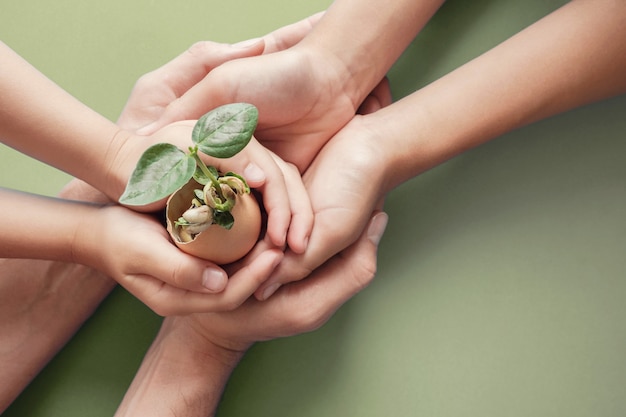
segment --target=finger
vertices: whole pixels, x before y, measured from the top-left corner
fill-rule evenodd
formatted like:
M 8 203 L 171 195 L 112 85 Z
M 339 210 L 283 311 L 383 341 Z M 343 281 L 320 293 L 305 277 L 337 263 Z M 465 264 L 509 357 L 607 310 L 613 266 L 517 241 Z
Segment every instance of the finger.
M 128 268 L 128 274 L 147 275 L 153 277 L 166 284 L 179 289 L 205 294 L 221 292 L 227 285 L 228 277 L 225 271 L 214 263 L 202 259 L 185 253 L 172 244 L 164 233 L 163 237 L 153 238 L 149 246 L 143 241 L 130 242 L 139 250 L 134 264 Z
M 285 245 L 291 218 L 292 209 L 288 198 L 289 192 L 284 173 L 277 164 L 275 159 L 269 151 L 253 138 L 243 151 L 228 160 L 216 160 L 216 167 L 221 171 L 229 170 L 241 173 L 252 188 L 257 188 L 262 194 L 263 204 L 268 216 L 267 225 L 267 234 L 274 245 L 280 247 Z
M 282 253 L 277 250 L 264 252 L 255 259 L 232 276 L 223 292 L 216 294 L 203 294 L 185 290 L 166 284 L 162 281 L 149 275 L 129 275 L 119 280 L 120 284 L 136 297 L 143 302 L 156 313 L 162 316 L 182 315 L 198 313 L 230 311 L 236 308 L 249 298 L 256 288 L 269 276 L 276 265 L 282 258 Z
M 312 274 L 308 279 L 290 284 L 281 290 L 291 293 L 297 292 L 297 297 L 291 297 L 290 302 L 293 311 L 300 311 L 307 329 L 300 327 L 299 331 L 306 330 L 314 330 L 323 324 L 341 305 L 368 286 L 376 275 L 376 257 L 378 245 L 386 228 L 388 217 L 385 212 L 376 212 L 371 218 L 366 228 L 357 241 L 340 253 L 332 258 Z M 302 311 L 304 306 L 314 311 Z
M 314 166 L 313 182 L 308 184 L 307 188 L 309 195 L 318 197 L 313 203 L 315 207 L 315 213 L 314 226 L 305 252 L 301 254 L 287 251 L 285 258 L 277 268 L 272 277 L 255 292 L 255 297 L 262 300 L 266 298 L 282 284 L 304 278 L 333 255 L 341 251 L 357 240 L 361 232 L 368 222 L 369 215 L 375 208 L 380 198 L 377 191 L 378 187 L 371 181 L 367 182 L 371 187 L 355 187 L 352 181 L 342 182 L 334 179 L 332 173 L 326 174 L 329 170 L 319 170 Z M 346 168 L 343 175 L 348 177 L 351 172 L 362 172 L 358 167 L 353 170 Z M 328 184 L 333 184 L 333 188 L 329 191 Z
M 301 41 L 312 29 L 325 13 L 323 12 L 319 12 L 300 21 L 283 27 L 272 32 L 263 37 L 265 41 L 265 48 L 263 52 L 265 54 L 281 51 L 290 47 Z
M 200 41 L 195 43 L 185 52 L 159 69 L 155 71 L 157 79 L 167 82 L 173 79 L 180 78 L 179 82 L 174 83 L 171 87 L 176 92 L 176 96 L 180 97 L 192 87 L 200 81 L 211 71 L 218 66 L 230 60 L 250 56 L 258 55 L 263 51 L 264 45 L 263 39 L 252 39 L 252 40 L 241 42 L 235 45 L 218 43 L 210 41 Z M 180 74 L 185 74 L 185 77 L 180 77 Z
M 301 254 L 305 252 L 308 243 L 309 237 L 312 231 L 314 222 L 314 213 L 310 201 L 308 193 L 305 187 L 299 172 L 295 165 L 287 163 L 277 156 L 273 154 L 275 160 L 277 164 L 283 171 L 291 210 L 291 218 L 287 238 L 287 243 L 289 247 L 294 253 Z
M 376 212 L 371 218 L 367 227 L 356 242 L 318 268 L 305 280 L 286 285 L 267 301 L 253 305 L 260 313 L 251 315 L 254 321 L 248 324 L 252 327 L 261 327 L 265 329 L 265 334 L 271 334 L 271 337 L 283 337 L 315 330 L 325 323 L 341 305 L 368 286 L 376 275 L 376 257 L 378 245 L 387 225 L 388 217 L 384 212 Z
M 367 217 L 360 219 L 350 215 L 351 219 L 341 220 L 345 217 L 342 213 L 336 212 L 326 217 L 316 216 L 315 221 L 315 226 L 313 230 L 305 253 L 298 254 L 288 250 L 284 259 L 269 279 L 255 291 L 255 297 L 260 300 L 264 300 L 271 296 L 281 286 L 290 282 L 300 280 L 306 277 L 317 268 L 337 253 L 343 250 L 356 240 L 367 221 Z
M 174 96 L 168 98 L 168 102 L 160 103 L 165 109 L 159 119 L 139 129 L 137 133 L 143 135 L 149 135 L 169 123 L 187 119 L 196 119 L 207 111 L 225 102 L 226 98 L 222 97 L 214 103 L 210 102 L 213 95 L 218 95 L 218 88 L 204 88 L 207 83 L 203 80 L 216 68 L 230 60 L 258 55 L 262 53 L 265 43 L 263 39 L 257 39 L 238 43 L 233 45 L 216 43 L 209 41 L 202 41 L 195 44 L 182 54 L 162 67 L 141 77 L 135 88 L 141 91 L 148 91 L 153 86 L 166 83 L 172 91 Z M 221 92 L 228 91 L 225 87 Z M 194 106 L 194 103 L 202 105 Z

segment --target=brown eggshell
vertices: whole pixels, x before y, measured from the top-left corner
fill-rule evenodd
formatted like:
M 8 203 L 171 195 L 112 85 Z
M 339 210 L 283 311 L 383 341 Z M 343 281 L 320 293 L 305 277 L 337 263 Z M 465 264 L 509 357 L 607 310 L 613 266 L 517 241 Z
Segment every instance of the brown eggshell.
M 261 215 L 259 206 L 255 198 L 250 194 L 238 195 L 232 214 L 235 220 L 232 228 L 228 230 L 218 225 L 212 225 L 206 230 L 197 235 L 192 242 L 181 242 L 175 229 L 175 223 L 190 206 L 194 196 L 194 189 L 203 188 L 195 180 L 191 181 L 171 195 L 167 202 L 166 211 L 167 229 L 175 244 L 183 251 L 189 254 L 208 260 L 217 264 L 227 264 L 239 260 L 249 252 L 258 240 L 261 228 Z

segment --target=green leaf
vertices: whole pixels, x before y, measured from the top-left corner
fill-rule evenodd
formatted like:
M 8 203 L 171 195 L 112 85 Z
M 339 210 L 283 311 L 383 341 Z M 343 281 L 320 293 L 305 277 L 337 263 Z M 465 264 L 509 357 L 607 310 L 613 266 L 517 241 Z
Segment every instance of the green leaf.
M 196 199 L 197 199 L 203 204 L 205 204 L 204 199 L 204 193 L 202 189 L 194 189 L 194 194 Z
M 210 179 L 199 166 L 196 166 L 195 173 L 194 171 L 193 177 L 196 181 L 197 182 L 202 185 L 205 185 L 211 181 Z M 216 168 L 212 166 L 207 166 L 208 169 L 212 174 L 216 179 L 219 175 L 219 174 Z
M 234 224 L 234 218 L 232 214 L 228 211 L 220 211 L 216 210 L 213 214 L 214 217 L 213 220 L 214 223 L 229 230 L 231 229 Z
M 187 183 L 194 173 L 196 165 L 194 158 L 186 154 L 175 146 L 167 143 L 160 143 L 152 146 L 146 150 L 139 160 L 135 169 L 130 178 L 125 191 L 118 202 L 127 205 L 145 205 L 166 198 L 183 185 Z
M 215 109 L 202 116 L 195 125 L 192 134 L 192 139 L 200 151 L 207 155 L 219 158 L 229 158 L 235 155 L 243 149 L 249 142 L 256 128 L 258 117 L 258 111 L 256 107 L 250 104 L 244 103 L 234 103 L 222 106 Z

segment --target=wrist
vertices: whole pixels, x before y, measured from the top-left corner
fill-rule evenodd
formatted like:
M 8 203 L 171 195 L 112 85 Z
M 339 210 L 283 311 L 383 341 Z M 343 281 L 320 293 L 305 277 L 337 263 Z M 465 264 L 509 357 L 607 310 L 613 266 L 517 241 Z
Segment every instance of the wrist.
M 386 2 L 374 0 L 346 0 L 333 3 L 307 36 L 297 46 L 316 49 L 331 55 L 341 62 L 350 80 L 354 103 L 359 104 L 381 80 L 411 42 L 445 0 L 425 0 L 417 2 L 413 0 L 399 0 L 392 2 Z
M 332 90 L 341 90 L 339 94 L 335 92 L 335 96 L 343 95 L 348 97 L 354 109 L 358 108 L 363 100 L 367 96 L 383 77 L 385 72 L 373 69 L 376 61 L 367 50 L 356 46 L 351 49 L 347 48 L 331 47 L 326 43 L 326 38 L 312 36 L 306 38 L 292 48 L 308 63 L 307 67 L 312 69 L 315 73 L 315 77 L 318 86 L 323 86 Z
M 101 187 L 96 187 L 114 201 L 118 201 L 124 190 L 136 163 L 140 156 L 137 148 L 133 142 L 135 142 L 132 134 L 122 129 L 118 129 L 110 140 L 110 144 L 104 157 L 105 158 L 104 165 L 106 169 L 105 174 L 102 178 L 103 182 Z
M 381 118 L 379 114 L 382 110 L 365 115 L 358 115 L 354 117 L 344 129 L 348 129 L 347 134 L 358 139 L 358 145 L 359 153 L 364 153 L 369 156 L 360 156 L 362 168 L 362 172 L 372 172 L 377 181 L 371 185 L 378 187 L 381 196 L 385 195 L 394 188 L 401 182 L 402 174 L 398 172 L 398 165 L 401 161 L 400 157 L 403 153 L 402 143 L 400 149 L 393 148 L 397 145 L 392 145 L 395 139 L 390 132 L 385 118 Z
M 158 417 L 185 415 L 189 417 L 205 417 L 214 413 L 230 374 L 245 352 L 226 349 L 213 343 L 198 333 L 187 323 L 190 317 L 170 317 L 165 319 L 157 337 L 150 348 L 115 417 L 138 415 L 147 415 Z

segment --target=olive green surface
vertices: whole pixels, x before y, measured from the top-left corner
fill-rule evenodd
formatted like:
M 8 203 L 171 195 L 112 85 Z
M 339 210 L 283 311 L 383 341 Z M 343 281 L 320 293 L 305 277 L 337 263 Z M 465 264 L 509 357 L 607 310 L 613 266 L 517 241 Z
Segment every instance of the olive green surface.
M 626 414 L 626 140 L 626 96 L 582 108 L 517 130 L 439 166 L 394 191 L 385 205 L 391 219 L 380 249 L 377 279 L 371 286 L 343 307 L 327 325 L 314 333 L 256 345 L 236 370 L 224 396 L 219 416 L 569 416 L 620 416 Z M 260 35 L 327 7 L 329 1 L 232 0 L 228 2 L 151 0 L 91 2 L 73 0 L 4 2 L 0 16 L 0 38 L 75 96 L 113 120 L 117 117 L 136 78 L 178 54 L 198 39 L 232 42 Z M 123 290 L 117 290 L 4 415 L 8 417 L 95 417 L 112 416 L 161 320 Z M 451 0 L 443 7 L 390 73 L 395 96 L 402 96 L 466 62 L 566 2 L 562 1 Z M 5 148 L 0 148 L 0 185 L 53 196 L 68 179 L 66 175 Z

